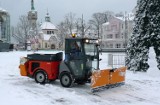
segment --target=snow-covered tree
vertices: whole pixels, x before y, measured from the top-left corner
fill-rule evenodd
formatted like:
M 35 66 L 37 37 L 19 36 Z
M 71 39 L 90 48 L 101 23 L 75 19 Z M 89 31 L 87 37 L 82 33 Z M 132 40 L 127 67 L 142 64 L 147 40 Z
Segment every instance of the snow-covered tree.
M 160 69 L 160 30 L 160 0 L 138 0 L 137 5 L 137 9 L 135 19 L 135 26 L 133 32 L 133 34 L 130 39 L 127 50 L 127 58 L 126 63 L 128 67 L 129 70 L 140 71 L 147 71 L 148 67 L 149 69 L 148 60 L 149 48 L 153 46 L 156 54 L 157 64 L 158 62 L 158 68 Z
M 26 40 L 28 36 L 28 33 L 30 28 L 28 18 L 26 15 L 23 15 L 19 17 L 19 20 L 16 27 L 12 27 L 12 36 L 16 38 L 19 43 L 23 43 L 26 47 L 25 43 L 26 45 L 27 40 Z

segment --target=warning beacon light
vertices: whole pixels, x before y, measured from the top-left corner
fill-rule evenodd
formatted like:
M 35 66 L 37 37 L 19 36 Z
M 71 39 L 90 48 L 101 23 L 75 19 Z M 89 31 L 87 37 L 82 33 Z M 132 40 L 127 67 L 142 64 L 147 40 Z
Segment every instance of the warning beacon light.
M 75 38 L 76 36 L 76 34 L 72 34 L 72 38 Z

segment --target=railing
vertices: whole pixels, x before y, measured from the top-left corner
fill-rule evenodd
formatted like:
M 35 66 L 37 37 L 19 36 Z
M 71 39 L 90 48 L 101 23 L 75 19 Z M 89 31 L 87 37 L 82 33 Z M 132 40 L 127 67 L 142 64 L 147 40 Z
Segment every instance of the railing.
M 125 54 L 108 54 L 108 66 L 113 67 L 111 68 L 116 68 L 120 67 L 125 66 L 125 62 L 126 56 Z
M 125 52 L 127 50 L 124 48 L 106 48 L 101 50 L 103 51 L 101 52 Z

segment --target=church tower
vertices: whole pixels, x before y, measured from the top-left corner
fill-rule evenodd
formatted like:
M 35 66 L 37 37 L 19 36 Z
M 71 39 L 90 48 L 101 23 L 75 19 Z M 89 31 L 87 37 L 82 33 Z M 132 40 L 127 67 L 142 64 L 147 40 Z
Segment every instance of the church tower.
M 30 24 L 30 28 L 33 30 L 36 30 L 37 28 L 37 23 L 36 25 L 37 19 L 37 11 L 35 9 L 34 4 L 34 0 L 31 0 L 31 9 L 28 13 L 28 19 Z
M 48 11 L 47 12 L 47 13 L 45 17 L 45 22 L 51 22 L 51 21 Z

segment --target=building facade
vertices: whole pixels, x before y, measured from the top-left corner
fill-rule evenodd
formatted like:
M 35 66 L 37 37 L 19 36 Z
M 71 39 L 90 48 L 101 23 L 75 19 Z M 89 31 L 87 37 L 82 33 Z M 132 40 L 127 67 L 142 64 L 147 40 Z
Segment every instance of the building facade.
M 0 9 L 0 41 L 3 42 L 10 43 L 10 17 L 9 13 L 5 10 L 1 8 Z
M 127 44 L 128 40 L 130 37 L 133 31 L 133 21 L 134 15 L 132 14 L 127 14 L 129 15 L 118 17 L 115 16 L 113 17 L 107 22 L 102 25 L 102 48 L 125 48 Z

